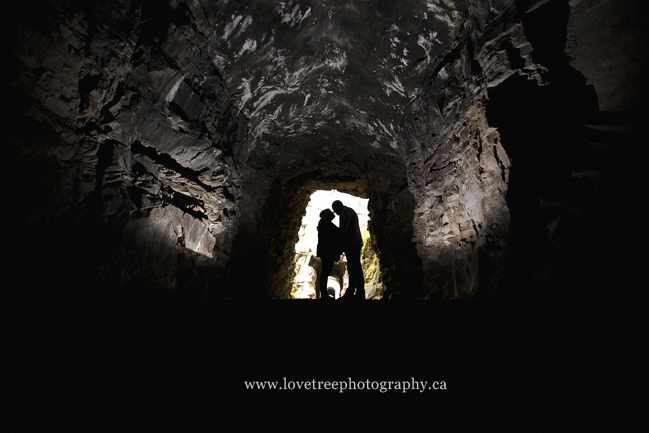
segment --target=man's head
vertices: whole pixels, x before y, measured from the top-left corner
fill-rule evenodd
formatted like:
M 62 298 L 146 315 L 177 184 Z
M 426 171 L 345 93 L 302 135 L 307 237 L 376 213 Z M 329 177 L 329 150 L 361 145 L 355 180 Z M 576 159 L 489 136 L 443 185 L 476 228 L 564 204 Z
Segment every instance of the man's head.
M 337 200 L 332 203 L 332 207 L 335 213 L 339 215 L 340 215 L 343 208 L 344 207 L 341 201 L 339 200 Z
M 333 221 L 333 220 L 335 217 L 334 213 L 329 209 L 324 209 L 320 214 L 320 218 L 327 221 Z

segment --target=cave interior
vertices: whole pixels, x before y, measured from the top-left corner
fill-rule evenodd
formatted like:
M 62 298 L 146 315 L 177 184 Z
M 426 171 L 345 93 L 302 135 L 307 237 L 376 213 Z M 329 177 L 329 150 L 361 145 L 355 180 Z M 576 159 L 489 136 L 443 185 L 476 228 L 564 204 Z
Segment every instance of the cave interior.
M 3 94 L 9 108 L 3 116 L 6 228 L 5 291 L 10 299 L 36 308 L 37 323 L 44 324 L 72 305 L 104 305 L 94 317 L 77 309 L 65 323 L 89 323 L 87 330 L 114 319 L 114 302 L 207 301 L 200 324 L 191 312 L 148 311 L 150 320 L 132 317 L 118 323 L 138 323 L 141 338 L 162 322 L 174 341 L 171 322 L 182 328 L 243 328 L 253 347 L 218 362 L 240 373 L 254 367 L 251 355 L 280 348 L 292 354 L 294 339 L 267 344 L 268 336 L 293 334 L 311 341 L 316 323 L 329 317 L 362 329 L 363 345 L 345 340 L 341 349 L 370 363 L 370 357 L 380 357 L 385 335 L 411 336 L 418 329 L 447 350 L 460 338 L 463 348 L 429 356 L 414 344 L 385 357 L 395 363 L 404 356 L 412 358 L 411 372 L 427 372 L 431 364 L 461 373 L 456 380 L 483 393 L 493 389 L 481 375 L 493 368 L 511 389 L 523 390 L 516 378 L 527 377 L 525 362 L 507 369 L 496 366 L 517 347 L 534 368 L 542 365 L 562 379 L 579 377 L 572 390 L 592 389 L 585 373 L 576 367 L 565 373 L 545 337 L 560 334 L 557 350 L 589 360 L 599 346 L 580 338 L 634 325 L 642 290 L 645 236 L 639 208 L 647 180 L 645 112 L 648 5 L 640 0 L 359 0 L 351 1 L 117 0 L 90 2 L 71 0 L 27 0 L 3 16 Z M 332 189 L 369 199 L 370 231 L 380 258 L 385 302 L 360 306 L 337 305 L 335 312 L 309 302 L 265 303 L 290 298 L 298 233 L 311 193 Z M 587 411 L 586 404 L 567 397 L 547 403 L 550 388 L 534 395 L 561 413 Z M 317 358 L 317 343 L 310 343 L 299 359 Z M 224 348 L 236 346 L 225 331 L 218 331 Z M 281 370 L 280 361 L 268 361 L 266 371 Z M 602 368 L 618 361 L 610 355 L 598 364 Z M 209 303 L 223 300 L 265 301 L 245 303 Z M 252 326 L 267 317 L 273 326 Z M 469 358 L 483 357 L 476 368 Z M 127 317 L 135 307 L 121 307 Z

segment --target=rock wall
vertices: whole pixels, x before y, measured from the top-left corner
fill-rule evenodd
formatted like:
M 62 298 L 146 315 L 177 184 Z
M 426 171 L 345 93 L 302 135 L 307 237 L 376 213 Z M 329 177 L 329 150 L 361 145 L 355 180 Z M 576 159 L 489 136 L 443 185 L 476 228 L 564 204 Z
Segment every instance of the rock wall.
M 36 244 L 46 241 L 40 230 L 53 220 L 69 232 L 52 242 L 66 257 L 56 261 L 47 255 L 41 258 L 64 274 L 73 275 L 83 271 L 98 278 L 85 281 L 87 287 L 135 285 L 190 296 L 203 296 L 208 279 L 227 265 L 239 217 L 238 203 L 242 162 L 246 156 L 246 121 L 231 103 L 231 97 L 211 60 L 204 36 L 198 32 L 187 5 L 113 1 L 97 6 L 64 1 L 45 3 L 43 10 L 25 10 L 6 26 L 14 32 L 10 45 L 15 61 L 8 74 L 17 108 L 4 132 L 13 153 L 20 156 L 19 177 L 37 176 L 31 183 L 19 185 L 10 198 L 17 219 L 12 226 L 12 241 L 32 233 Z M 32 215 L 19 205 L 36 190 L 50 192 L 37 197 Z M 38 179 L 43 164 L 59 177 Z M 100 254 L 87 250 L 97 244 Z
M 638 36 L 642 27 L 648 22 L 647 6 L 634 0 L 619 2 L 554 1 L 525 4 L 518 1 L 507 15 L 519 21 L 532 48 L 532 62 L 542 66 L 538 82 L 517 73 L 488 91 L 487 116 L 490 124 L 499 130 L 502 143 L 512 161 L 507 199 L 512 217 L 508 245 L 510 252 L 500 293 L 523 292 L 558 296 L 565 301 L 583 302 L 584 297 L 593 297 L 624 289 L 637 260 L 622 247 L 626 241 L 611 229 L 611 224 L 627 214 L 630 225 L 638 217 L 633 205 L 639 186 L 647 182 L 637 164 L 646 154 L 642 142 L 646 140 L 639 118 L 638 108 L 647 97 L 646 86 L 635 79 L 646 63 L 636 50 L 646 46 L 647 38 Z
M 423 273 L 422 261 L 416 250 L 413 241 L 415 217 L 414 210 L 416 202 L 408 186 L 406 166 L 403 160 L 385 156 L 371 160 L 368 169 L 368 189 L 370 217 L 370 231 L 380 258 L 384 288 L 383 299 L 406 299 L 421 297 Z
M 601 200 L 615 202 L 620 209 L 626 207 L 601 179 L 620 179 L 619 162 L 640 151 L 631 144 L 634 114 L 646 86 L 638 80 L 643 56 L 637 51 L 647 44 L 639 30 L 647 16 L 647 7 L 634 0 L 615 5 L 608 1 L 551 1 L 471 2 L 468 18 L 440 62 L 429 65 L 427 89 L 410 106 L 400 130 L 400 139 L 408 169 L 408 186 L 415 199 L 414 236 L 424 272 L 422 298 L 458 298 L 494 292 L 497 288 L 511 290 L 546 290 L 568 279 L 571 267 L 577 273 L 589 273 L 583 268 L 596 261 L 609 270 L 608 251 L 601 246 L 617 242 L 592 227 L 606 225 Z M 604 153 L 592 146 L 592 141 L 616 142 Z M 561 220 L 566 224 L 561 241 L 554 233 Z M 633 183 L 628 174 L 620 189 L 626 191 Z M 584 130 L 584 124 L 597 124 L 593 128 Z
M 438 64 L 431 65 L 428 88 L 412 105 L 404 121 L 402 137 L 408 163 L 408 185 L 415 199 L 414 218 L 414 233 L 418 254 L 422 258 L 424 274 L 422 298 L 449 298 L 468 297 L 495 291 L 502 277 L 506 242 L 509 230 L 510 214 L 505 198 L 508 188 L 510 160 L 501 143 L 498 130 L 489 125 L 486 114 L 489 88 L 497 85 L 515 72 L 537 80 L 540 67 L 534 64 L 529 56 L 532 49 L 518 23 L 500 29 L 488 37 L 484 35 L 485 26 L 476 24 L 483 9 L 477 6 L 471 12 L 474 16 L 464 23 L 455 44 Z
M 411 150 L 409 156 L 409 186 L 416 198 L 414 213 L 415 238 L 418 252 L 424 263 L 424 296 L 457 297 L 474 296 L 479 289 L 492 290 L 497 284 L 497 275 L 479 275 L 479 261 L 489 260 L 502 263 L 502 254 L 509 225 L 509 212 L 505 200 L 510 162 L 501 144 L 497 130 L 489 126 L 485 113 L 485 89 L 471 77 L 466 48 L 459 58 L 444 68 L 457 79 L 466 80 L 465 88 L 449 82 L 440 88 L 444 101 L 440 108 L 434 95 L 425 95 L 413 108 L 413 119 L 408 128 L 408 139 Z

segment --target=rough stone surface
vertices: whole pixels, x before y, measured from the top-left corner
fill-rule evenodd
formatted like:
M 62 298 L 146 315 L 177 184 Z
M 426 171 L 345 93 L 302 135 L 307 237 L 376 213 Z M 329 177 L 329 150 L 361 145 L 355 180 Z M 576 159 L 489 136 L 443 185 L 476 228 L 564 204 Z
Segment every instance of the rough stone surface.
M 641 27 L 649 12 L 647 2 L 635 1 L 616 2 L 612 1 L 575 0 L 570 2 L 570 16 L 567 29 L 567 37 L 565 51 L 573 67 L 581 72 L 587 79 L 587 84 L 594 86 L 600 101 L 599 107 L 601 111 L 610 112 L 640 109 L 637 94 L 647 94 L 647 84 L 642 72 L 646 67 L 646 57 L 643 51 L 648 46 L 647 32 Z

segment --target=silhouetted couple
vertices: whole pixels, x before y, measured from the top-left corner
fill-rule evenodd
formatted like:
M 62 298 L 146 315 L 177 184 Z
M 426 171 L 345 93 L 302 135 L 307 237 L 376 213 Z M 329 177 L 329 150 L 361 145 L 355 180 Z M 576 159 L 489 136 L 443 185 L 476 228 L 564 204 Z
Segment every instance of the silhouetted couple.
M 337 200 L 332 203 L 333 211 L 340 216 L 340 227 L 336 227 L 332 222 L 335 217 L 334 213 L 327 208 L 320 213 L 320 221 L 318 225 L 318 237 L 317 256 L 320 257 L 322 266 L 319 284 L 320 299 L 327 300 L 333 299 L 327 293 L 328 276 L 333 268 L 334 262 L 340 260 L 340 256 L 344 252 L 347 259 L 347 268 L 349 276 L 349 285 L 341 300 L 365 300 L 364 279 L 360 257 L 363 244 L 358 217 L 354 210 L 343 205 L 341 201 Z

